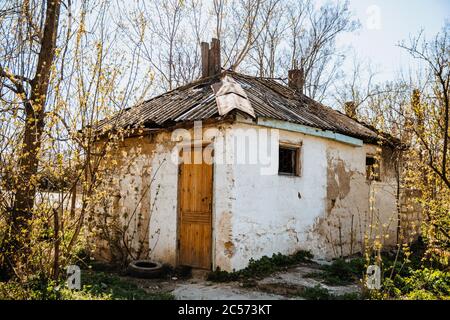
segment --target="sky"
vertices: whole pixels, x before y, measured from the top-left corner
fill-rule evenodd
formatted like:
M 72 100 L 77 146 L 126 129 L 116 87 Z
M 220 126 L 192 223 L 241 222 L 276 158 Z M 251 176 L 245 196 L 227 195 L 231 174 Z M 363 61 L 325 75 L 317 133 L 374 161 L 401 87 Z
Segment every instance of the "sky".
M 338 40 L 339 45 L 351 45 L 354 56 L 360 60 L 369 61 L 377 72 L 377 81 L 384 81 L 393 79 L 398 73 L 401 66 L 408 68 L 412 64 L 409 55 L 396 45 L 403 40 L 407 40 L 423 29 L 425 36 L 431 37 L 441 30 L 445 22 L 450 20 L 450 0 L 350 0 L 349 5 L 355 16 L 361 22 L 361 28 L 353 34 L 342 35 Z M 353 67 L 352 59 L 347 59 L 344 70 L 349 71 Z

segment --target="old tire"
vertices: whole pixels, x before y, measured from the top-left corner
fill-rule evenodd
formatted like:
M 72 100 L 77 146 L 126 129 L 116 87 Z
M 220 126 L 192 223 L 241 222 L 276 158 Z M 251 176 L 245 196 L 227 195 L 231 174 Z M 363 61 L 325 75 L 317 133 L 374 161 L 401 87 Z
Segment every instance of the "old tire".
M 142 278 L 155 278 L 159 277 L 162 273 L 163 268 L 161 264 L 153 261 L 147 260 L 135 260 L 137 261 L 132 261 L 128 266 L 127 270 L 129 275 L 132 276 Z

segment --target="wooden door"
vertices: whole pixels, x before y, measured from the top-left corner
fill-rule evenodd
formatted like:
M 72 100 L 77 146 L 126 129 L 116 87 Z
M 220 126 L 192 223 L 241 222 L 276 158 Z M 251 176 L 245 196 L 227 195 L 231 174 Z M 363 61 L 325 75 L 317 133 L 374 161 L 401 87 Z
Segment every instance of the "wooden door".
M 205 269 L 211 269 L 212 241 L 212 194 L 213 166 L 204 162 L 200 164 L 194 164 L 194 152 L 191 152 L 189 156 L 192 160 L 190 164 L 181 164 L 179 174 L 179 264 Z

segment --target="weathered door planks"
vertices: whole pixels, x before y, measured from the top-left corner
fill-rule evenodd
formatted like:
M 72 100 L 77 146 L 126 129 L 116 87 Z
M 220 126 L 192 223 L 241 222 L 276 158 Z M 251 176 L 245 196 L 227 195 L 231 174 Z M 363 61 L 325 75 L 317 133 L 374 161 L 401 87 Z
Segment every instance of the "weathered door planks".
M 205 269 L 211 269 L 212 241 L 212 195 L 213 165 L 202 162 L 201 164 L 194 164 L 194 153 L 204 151 L 200 149 L 190 152 L 191 163 L 184 163 L 180 164 L 179 199 L 179 264 Z

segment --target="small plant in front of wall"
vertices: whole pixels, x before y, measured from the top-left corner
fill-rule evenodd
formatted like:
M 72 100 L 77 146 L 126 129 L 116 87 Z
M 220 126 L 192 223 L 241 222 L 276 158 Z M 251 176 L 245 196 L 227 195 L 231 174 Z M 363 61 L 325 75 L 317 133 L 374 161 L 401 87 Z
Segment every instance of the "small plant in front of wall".
M 291 255 L 284 255 L 280 253 L 273 254 L 272 257 L 264 256 L 257 260 L 250 259 L 248 266 L 242 270 L 230 272 L 220 270 L 219 267 L 216 271 L 210 272 L 207 279 L 210 281 L 219 282 L 224 282 L 237 281 L 241 279 L 256 278 L 261 278 L 278 271 L 285 270 L 288 268 L 300 263 L 309 263 L 314 256 L 308 251 L 300 250 Z
M 355 258 L 347 261 L 343 259 L 336 259 L 331 265 L 327 265 L 321 266 L 320 271 L 308 273 L 304 276 L 308 278 L 313 278 L 321 281 L 325 284 L 333 286 L 336 285 L 346 285 L 354 283 L 360 279 L 364 275 L 365 267 L 365 260 L 362 258 Z
M 305 287 L 300 290 L 297 294 L 297 296 L 303 298 L 307 300 L 357 300 L 361 299 L 361 295 L 357 292 L 350 292 L 339 295 L 334 294 L 324 287 L 317 285 L 313 287 Z

